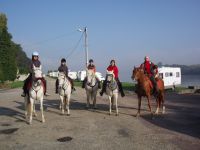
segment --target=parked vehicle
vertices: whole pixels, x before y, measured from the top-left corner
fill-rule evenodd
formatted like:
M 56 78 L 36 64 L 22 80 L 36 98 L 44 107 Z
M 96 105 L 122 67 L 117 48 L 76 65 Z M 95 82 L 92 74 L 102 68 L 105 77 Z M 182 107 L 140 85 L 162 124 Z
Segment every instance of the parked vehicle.
M 175 88 L 175 86 L 177 86 L 181 85 L 181 68 L 177 67 L 160 67 L 162 68 L 158 68 L 158 70 L 160 78 L 162 78 L 164 80 L 164 84 L 165 88 Z
M 78 71 L 77 75 L 77 79 L 80 81 L 83 81 L 85 79 L 86 75 L 86 71 L 84 70 L 82 71 Z M 101 81 L 105 80 L 105 79 L 100 72 L 97 72 L 95 73 L 96 75 L 100 80 Z

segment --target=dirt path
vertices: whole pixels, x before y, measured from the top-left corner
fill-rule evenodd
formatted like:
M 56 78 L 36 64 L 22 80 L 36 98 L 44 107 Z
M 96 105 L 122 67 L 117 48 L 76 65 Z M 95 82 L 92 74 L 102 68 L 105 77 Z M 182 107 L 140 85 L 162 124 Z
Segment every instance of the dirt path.
M 49 149 L 47 150 L 64 149 L 76 150 L 85 149 L 89 150 L 100 149 L 119 149 L 123 150 L 144 149 L 151 149 L 155 150 L 168 149 L 199 149 L 200 145 L 200 95 L 188 95 L 166 94 L 166 114 L 163 116 L 159 115 L 152 120 L 147 108 L 146 99 L 142 100 L 142 109 L 140 118 L 135 118 L 137 103 L 137 97 L 132 93 L 127 93 L 127 97 L 119 99 L 119 109 L 120 115 L 116 117 L 113 113 L 110 117 L 108 114 L 108 103 L 106 95 L 102 97 L 98 96 L 97 101 L 98 110 L 91 109 L 87 110 L 85 108 L 86 96 L 84 90 L 77 87 L 77 91 L 72 94 L 71 107 L 71 116 L 61 115 L 58 109 L 59 100 L 58 95 L 54 94 L 54 86 L 55 80 L 51 79 L 48 79 L 48 91 L 52 96 L 45 97 L 44 104 L 45 111 L 44 113 L 46 121 L 43 125 L 41 122 L 40 111 L 37 118 L 33 118 L 33 125 L 28 125 L 24 120 L 24 108 L 23 104 L 24 100 L 20 97 L 21 89 L 15 89 L 3 91 L 0 91 L 0 149 L 21 149 Z M 155 100 L 152 100 L 153 104 L 153 109 L 155 112 Z M 39 104 L 37 104 L 37 110 L 39 110 Z M 58 142 L 63 140 L 66 142 Z

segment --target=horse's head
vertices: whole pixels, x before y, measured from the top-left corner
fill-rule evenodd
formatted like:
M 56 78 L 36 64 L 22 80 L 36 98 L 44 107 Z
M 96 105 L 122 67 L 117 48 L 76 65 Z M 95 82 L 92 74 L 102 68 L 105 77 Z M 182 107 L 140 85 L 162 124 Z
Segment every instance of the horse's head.
M 115 76 L 113 72 L 114 71 L 107 71 L 106 78 L 107 76 L 107 82 L 111 82 L 114 81 Z
M 94 86 L 96 83 L 96 79 L 94 70 L 90 69 L 88 70 L 87 71 L 87 84 L 91 86 Z
M 40 64 L 40 67 L 35 67 L 33 64 L 33 77 L 34 79 L 41 78 L 42 78 L 42 68 Z
M 66 77 L 64 73 L 65 72 L 59 72 L 58 77 L 58 81 L 59 87 L 62 87 L 66 79 Z
M 139 67 L 134 67 L 134 69 L 133 69 L 131 78 L 134 80 L 138 80 L 143 73 L 144 75 L 144 70 Z

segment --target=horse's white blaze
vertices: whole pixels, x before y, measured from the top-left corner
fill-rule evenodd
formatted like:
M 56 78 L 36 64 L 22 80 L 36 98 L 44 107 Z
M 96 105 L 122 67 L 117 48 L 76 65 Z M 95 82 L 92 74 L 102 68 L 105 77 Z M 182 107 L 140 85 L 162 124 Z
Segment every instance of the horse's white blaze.
M 107 84 L 106 89 L 106 94 L 108 95 L 109 103 L 109 114 L 113 113 L 112 112 L 112 107 L 115 102 L 116 110 L 116 115 L 120 114 L 118 112 L 118 87 L 114 88 L 116 89 L 111 89 L 109 86 L 109 84 Z M 114 82 L 116 83 L 114 84 L 117 84 L 114 78 L 114 76 L 113 71 L 107 71 L 107 81 L 111 83 Z
M 87 83 L 86 81 L 85 87 L 87 98 L 87 102 L 86 107 L 88 108 L 90 104 L 90 98 L 93 102 L 93 107 L 96 108 L 96 97 L 98 89 L 98 84 L 95 74 L 96 73 L 92 70 L 87 70 L 87 74 L 86 79 L 87 77 Z
M 71 95 L 71 85 L 70 81 L 66 78 L 65 74 L 61 72 L 59 72 L 58 81 L 59 85 L 58 88 L 59 90 L 60 104 L 62 114 L 64 114 L 65 109 L 67 109 L 67 115 L 70 115 L 70 111 L 69 107 Z

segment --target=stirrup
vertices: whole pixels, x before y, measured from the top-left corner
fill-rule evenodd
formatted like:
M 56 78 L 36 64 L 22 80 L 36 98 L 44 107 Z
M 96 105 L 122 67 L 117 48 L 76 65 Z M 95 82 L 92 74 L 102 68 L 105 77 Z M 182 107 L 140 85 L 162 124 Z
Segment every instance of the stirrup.
M 26 94 L 24 93 L 20 95 L 23 97 L 26 97 Z
M 103 96 L 103 92 L 101 92 L 103 91 L 99 92 L 100 96 Z

